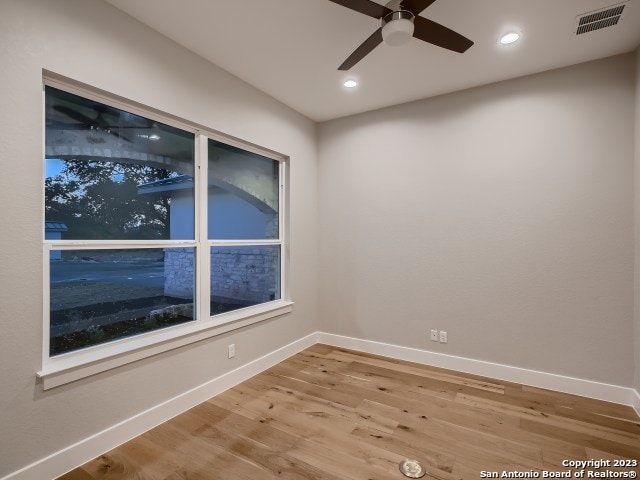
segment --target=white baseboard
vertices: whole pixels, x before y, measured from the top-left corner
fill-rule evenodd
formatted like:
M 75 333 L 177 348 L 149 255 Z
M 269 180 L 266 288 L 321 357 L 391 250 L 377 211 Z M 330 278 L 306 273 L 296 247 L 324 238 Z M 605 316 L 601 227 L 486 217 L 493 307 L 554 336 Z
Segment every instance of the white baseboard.
M 632 403 L 632 405 L 639 417 L 640 415 L 640 394 L 637 389 L 632 392 L 634 393 Z
M 543 372 L 461 357 L 432 352 L 408 347 L 326 333 L 318 332 L 318 342 L 333 346 L 345 348 L 433 366 L 532 386 L 557 391 L 628 405 L 634 405 L 634 398 L 636 411 L 640 411 L 640 398 L 635 390 L 625 387 Z
M 31 464 L 4 477 L 0 480 L 16 480 L 53 479 L 122 444 L 185 411 L 271 367 L 297 353 L 317 343 L 317 334 L 313 333 L 220 376 L 151 408 Z
M 320 332 L 315 332 L 151 408 L 31 464 L 0 479 L 13 480 L 53 479 L 71 470 L 199 404 L 252 377 L 316 343 L 320 343 L 463 372 L 554 390 L 633 406 L 640 416 L 640 396 L 636 390 L 624 387 L 493 363 L 379 342 Z

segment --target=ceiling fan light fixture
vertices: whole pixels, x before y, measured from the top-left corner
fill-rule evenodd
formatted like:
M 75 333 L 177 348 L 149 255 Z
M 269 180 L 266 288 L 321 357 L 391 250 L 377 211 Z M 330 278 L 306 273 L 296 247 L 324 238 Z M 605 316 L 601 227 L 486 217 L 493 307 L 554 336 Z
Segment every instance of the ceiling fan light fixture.
M 408 11 L 401 10 L 389 14 L 382 19 L 382 38 L 386 44 L 392 46 L 400 46 L 405 44 L 412 38 L 414 31 L 414 22 L 413 24 L 414 15 Z

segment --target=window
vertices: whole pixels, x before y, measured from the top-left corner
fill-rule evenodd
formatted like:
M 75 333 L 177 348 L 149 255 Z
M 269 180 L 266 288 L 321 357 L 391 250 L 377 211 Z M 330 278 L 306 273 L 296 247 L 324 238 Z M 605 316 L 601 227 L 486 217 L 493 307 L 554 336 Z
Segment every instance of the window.
M 44 246 L 45 258 L 45 347 L 43 372 L 54 371 L 61 358 L 70 366 L 104 357 L 233 322 L 266 311 L 284 306 L 284 278 L 284 157 L 176 120 L 53 80 L 45 80 L 45 110 Z

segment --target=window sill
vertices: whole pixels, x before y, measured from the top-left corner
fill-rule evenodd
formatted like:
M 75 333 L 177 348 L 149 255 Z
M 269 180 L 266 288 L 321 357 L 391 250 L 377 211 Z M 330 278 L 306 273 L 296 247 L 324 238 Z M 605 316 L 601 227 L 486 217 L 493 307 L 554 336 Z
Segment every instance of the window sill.
M 218 315 L 202 322 L 193 322 L 122 340 L 49 359 L 42 369 L 35 375 L 43 380 L 43 389 L 47 390 L 62 385 L 161 353 L 272 318 L 292 312 L 293 302 L 280 300 Z

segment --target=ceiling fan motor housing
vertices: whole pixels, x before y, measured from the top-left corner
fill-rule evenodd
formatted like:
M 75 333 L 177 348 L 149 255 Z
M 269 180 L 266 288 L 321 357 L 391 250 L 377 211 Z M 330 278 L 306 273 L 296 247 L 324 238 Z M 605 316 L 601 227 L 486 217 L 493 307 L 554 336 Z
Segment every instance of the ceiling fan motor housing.
M 400 10 L 388 14 L 382 18 L 382 36 L 385 43 L 391 46 L 399 46 L 404 44 L 413 36 L 414 30 L 414 15 L 412 12 L 404 10 Z

